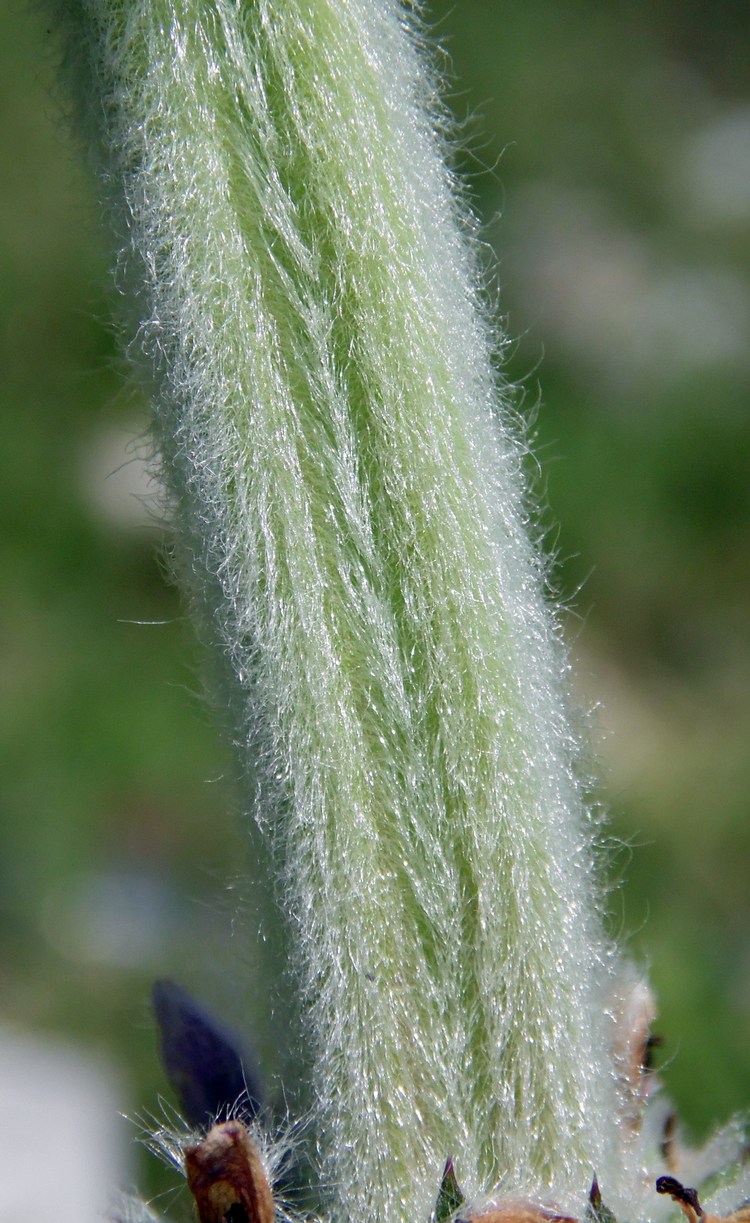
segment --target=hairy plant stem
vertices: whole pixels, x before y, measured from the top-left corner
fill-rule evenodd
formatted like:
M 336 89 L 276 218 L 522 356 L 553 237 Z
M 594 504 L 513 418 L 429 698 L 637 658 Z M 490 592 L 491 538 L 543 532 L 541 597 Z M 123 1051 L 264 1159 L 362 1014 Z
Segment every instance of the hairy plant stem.
M 240 765 L 252 782 L 253 811 L 274 847 L 280 897 L 292 920 L 324 1182 L 331 1186 L 336 1220 L 426 1223 L 449 1154 L 465 1191 L 553 1192 L 562 1204 L 583 1198 L 594 1169 L 615 1179 L 614 1080 L 602 999 L 608 959 L 599 927 L 590 820 L 581 796 L 564 696 L 566 666 L 544 598 L 544 572 L 529 536 L 519 452 L 493 369 L 494 341 L 479 304 L 470 227 L 445 168 L 439 111 L 412 22 L 395 0 L 66 0 L 71 58 L 121 242 L 121 265 L 141 310 L 132 352 L 151 363 L 156 433 L 178 534 L 179 571 L 200 627 L 221 660 Z

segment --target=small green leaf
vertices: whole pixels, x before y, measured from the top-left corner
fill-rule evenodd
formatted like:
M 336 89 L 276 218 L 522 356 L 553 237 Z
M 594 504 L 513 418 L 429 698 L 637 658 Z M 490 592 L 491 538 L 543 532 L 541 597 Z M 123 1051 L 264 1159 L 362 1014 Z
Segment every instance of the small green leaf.
M 438 1194 L 436 1205 L 432 1217 L 432 1223 L 445 1223 L 464 1203 L 465 1199 L 457 1180 L 452 1160 L 450 1156 L 446 1161 Z
M 595 1175 L 589 1195 L 589 1199 L 586 1210 L 586 1219 L 592 1223 L 617 1223 L 615 1215 L 603 1202 L 598 1180 Z

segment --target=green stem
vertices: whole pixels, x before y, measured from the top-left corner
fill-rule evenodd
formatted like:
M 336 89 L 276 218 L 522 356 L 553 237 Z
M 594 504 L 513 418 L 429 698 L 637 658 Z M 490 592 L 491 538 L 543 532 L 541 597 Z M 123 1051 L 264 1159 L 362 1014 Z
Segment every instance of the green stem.
M 469 1195 L 494 1187 L 584 1196 L 595 1168 L 610 1168 L 614 1133 L 613 1080 L 600 993 L 606 963 L 592 882 L 592 834 L 579 789 L 562 688 L 565 667 L 543 594 L 543 571 L 527 536 L 519 453 L 492 371 L 492 341 L 479 306 L 468 229 L 443 162 L 433 91 L 403 11 L 386 0 L 68 0 L 79 64 L 108 168 L 113 207 L 125 223 L 124 259 L 142 302 L 139 344 L 152 363 L 157 436 L 179 531 L 181 571 L 199 622 L 224 662 L 239 758 L 257 783 L 256 814 L 275 845 L 283 894 L 294 924 L 324 1179 L 334 1187 L 336 1218 L 411 1223 L 429 1218 L 447 1155 Z

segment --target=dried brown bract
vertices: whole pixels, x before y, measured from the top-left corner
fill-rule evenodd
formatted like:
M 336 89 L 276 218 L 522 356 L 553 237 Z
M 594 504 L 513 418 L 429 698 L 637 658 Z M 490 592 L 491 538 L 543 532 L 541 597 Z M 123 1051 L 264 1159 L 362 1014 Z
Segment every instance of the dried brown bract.
M 186 1148 L 184 1153 L 187 1181 L 196 1203 L 199 1223 L 273 1223 L 275 1212 L 272 1194 L 257 1148 L 245 1126 L 238 1119 L 215 1124 L 200 1144 Z
M 655 1005 L 652 993 L 647 983 L 643 979 L 626 980 L 621 987 L 620 995 L 615 1004 L 615 1027 L 614 1052 L 620 1075 L 623 1092 L 623 1122 L 628 1133 L 634 1135 L 640 1132 L 646 1103 L 659 1084 L 653 1073 L 653 1051 L 662 1041 L 650 1032 L 655 1016 Z
M 713 1215 L 705 1212 L 700 1203 L 697 1192 L 694 1188 L 685 1187 L 675 1178 L 671 1176 L 661 1176 L 656 1183 L 657 1193 L 669 1195 L 681 1208 L 690 1223 L 750 1223 L 750 1204 L 744 1204 L 736 1211 L 726 1216 Z
M 509 1198 L 500 1201 L 478 1212 L 464 1215 L 455 1223 L 577 1223 L 577 1221 L 550 1208 L 541 1207 L 526 1200 Z

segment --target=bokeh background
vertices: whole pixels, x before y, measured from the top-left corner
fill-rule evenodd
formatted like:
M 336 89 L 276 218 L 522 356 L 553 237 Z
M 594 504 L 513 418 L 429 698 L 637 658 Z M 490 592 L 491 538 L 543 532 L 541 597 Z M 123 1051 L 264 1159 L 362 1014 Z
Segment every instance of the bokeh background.
M 583 705 L 591 709 L 599 800 L 607 809 L 611 925 L 650 974 L 659 1000 L 663 1077 L 695 1139 L 750 1102 L 750 9 L 744 0 L 632 0 L 627 4 L 580 0 L 433 0 L 429 8 L 465 150 L 456 156 L 488 241 L 488 284 L 510 337 L 505 364 L 535 444 L 529 470 L 540 499 Z M 106 243 L 99 232 L 93 182 L 60 119 L 54 38 L 40 12 L 15 0 L 0 9 L 0 445 L 0 675 L 0 1032 L 83 1051 L 117 1081 L 112 1095 L 131 1116 L 157 1109 L 162 1077 L 146 998 L 154 976 L 175 975 L 238 1026 L 252 1013 L 252 953 L 239 881 L 246 852 L 227 760 L 203 700 L 197 649 L 170 583 L 146 460 L 148 406 L 128 385 L 117 350 Z M 273 1064 L 273 1034 L 255 1030 L 255 1047 Z M 157 1177 L 145 1156 L 127 1175 Z

